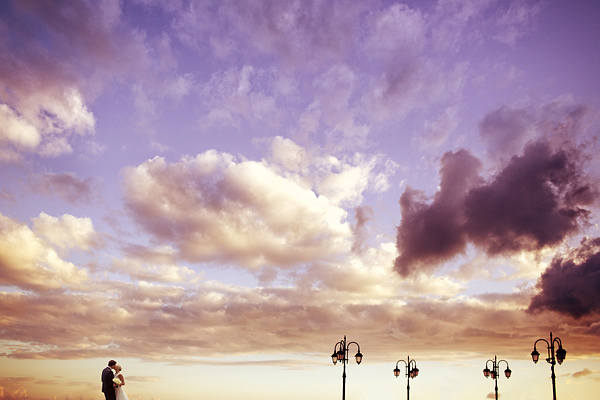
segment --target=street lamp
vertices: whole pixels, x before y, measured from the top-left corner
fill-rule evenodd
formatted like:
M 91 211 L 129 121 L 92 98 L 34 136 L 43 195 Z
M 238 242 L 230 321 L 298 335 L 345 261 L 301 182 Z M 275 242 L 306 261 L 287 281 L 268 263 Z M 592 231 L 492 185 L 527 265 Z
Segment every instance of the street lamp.
M 506 369 L 504 372 L 506 378 L 510 378 L 512 372 L 509 368 L 508 361 L 504 360 L 497 361 L 496 355 L 493 360 L 487 360 L 485 368 L 483 371 L 484 376 L 487 378 L 491 376 L 495 383 L 495 399 L 498 400 L 498 387 L 497 382 L 499 375 L 499 367 L 500 363 L 504 361 L 506 364 Z M 492 361 L 492 371 L 488 367 L 488 363 Z
M 339 360 L 343 366 L 343 372 L 342 376 L 343 380 L 342 396 L 342 400 L 345 400 L 345 394 L 346 372 L 346 365 L 348 361 L 349 357 L 349 346 L 352 344 L 356 344 L 358 350 L 355 356 L 356 363 L 360 364 L 363 356 L 360 351 L 360 345 L 356 342 L 347 342 L 345 335 L 344 339 L 340 341 L 335 344 L 333 354 L 331 355 L 334 366 Z
M 561 364 L 565 360 L 567 351 L 563 349 L 561 339 L 557 337 L 553 338 L 551 331 L 550 334 L 550 343 L 545 339 L 539 339 L 534 342 L 534 348 L 531 354 L 533 362 L 537 363 L 539 359 L 540 353 L 537 351 L 536 346 L 539 341 L 544 341 L 547 345 L 548 356 L 546 360 L 551 366 L 551 375 L 553 394 L 553 400 L 556 400 L 556 391 L 555 374 L 554 367 L 556 363 Z M 558 348 L 555 353 L 555 342 L 558 344 Z
M 398 365 L 399 362 L 403 362 L 405 365 L 405 375 L 407 378 L 407 400 L 409 400 L 410 396 L 410 379 L 414 378 L 418 376 L 419 370 L 416 364 L 416 360 L 411 360 L 410 357 L 406 357 L 408 361 L 402 360 L 398 360 L 395 368 L 393 371 L 395 376 L 399 378 L 401 371 Z

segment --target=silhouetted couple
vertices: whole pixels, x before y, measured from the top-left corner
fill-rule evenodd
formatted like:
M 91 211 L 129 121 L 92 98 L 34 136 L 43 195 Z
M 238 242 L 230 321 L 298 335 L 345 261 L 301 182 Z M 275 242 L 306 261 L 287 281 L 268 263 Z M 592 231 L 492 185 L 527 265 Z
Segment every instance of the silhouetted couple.
M 104 393 L 106 400 L 129 400 L 122 387 L 126 383 L 121 372 L 122 368 L 114 360 L 110 360 L 107 367 L 102 371 L 101 379 L 102 383 L 102 392 Z

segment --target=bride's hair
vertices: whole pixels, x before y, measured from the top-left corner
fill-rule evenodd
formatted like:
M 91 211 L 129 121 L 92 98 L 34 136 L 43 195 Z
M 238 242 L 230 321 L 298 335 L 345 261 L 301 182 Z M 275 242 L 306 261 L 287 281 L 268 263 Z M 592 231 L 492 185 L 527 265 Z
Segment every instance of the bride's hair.
M 122 367 L 118 364 L 117 363 L 114 367 L 114 369 L 118 372 L 122 370 Z

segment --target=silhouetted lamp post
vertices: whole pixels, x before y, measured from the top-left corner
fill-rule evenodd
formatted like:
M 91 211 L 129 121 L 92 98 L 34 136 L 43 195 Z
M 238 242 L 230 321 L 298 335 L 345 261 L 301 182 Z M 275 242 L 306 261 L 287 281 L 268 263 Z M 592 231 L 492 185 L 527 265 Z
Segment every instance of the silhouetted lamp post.
M 363 356 L 360 351 L 360 345 L 356 342 L 347 342 L 345 335 L 344 339 L 340 341 L 335 344 L 333 353 L 331 356 L 334 365 L 339 361 L 343 364 L 343 372 L 342 376 L 343 380 L 342 396 L 342 400 L 345 400 L 345 393 L 346 371 L 346 365 L 348 361 L 349 357 L 349 346 L 352 344 L 356 344 L 358 350 L 355 356 L 356 362 L 358 364 L 360 364 Z
M 393 371 L 395 376 L 399 378 L 401 371 L 398 365 L 399 362 L 403 362 L 405 365 L 405 374 L 407 378 L 407 400 L 409 400 L 410 396 L 410 379 L 414 378 L 418 376 L 419 370 L 416 364 L 416 360 L 411 360 L 410 357 L 406 357 L 408 361 L 402 360 L 398 360 L 395 368 Z
M 508 361 L 504 360 L 497 361 L 496 355 L 493 360 L 487 360 L 485 368 L 483 371 L 484 376 L 487 378 L 491 376 L 495 383 L 495 399 L 498 400 L 498 388 L 497 381 L 499 377 L 499 367 L 500 363 L 504 361 L 506 364 L 506 369 L 504 372 L 506 378 L 510 378 L 512 372 L 509 368 Z M 487 367 L 489 362 L 492 362 L 492 368 L 491 370 Z
M 561 364 L 566 357 L 566 350 L 563 349 L 561 339 L 557 337 L 553 338 L 551 331 L 550 334 L 550 343 L 545 339 L 539 339 L 534 342 L 534 348 L 531 354 L 533 362 L 537 363 L 539 359 L 540 353 L 537 351 L 536 346 L 539 341 L 544 341 L 547 345 L 548 357 L 546 360 L 551 366 L 551 375 L 553 394 L 553 399 L 556 400 L 556 393 L 555 374 L 554 367 L 556 363 Z M 555 341 L 558 345 L 558 348 L 555 353 Z

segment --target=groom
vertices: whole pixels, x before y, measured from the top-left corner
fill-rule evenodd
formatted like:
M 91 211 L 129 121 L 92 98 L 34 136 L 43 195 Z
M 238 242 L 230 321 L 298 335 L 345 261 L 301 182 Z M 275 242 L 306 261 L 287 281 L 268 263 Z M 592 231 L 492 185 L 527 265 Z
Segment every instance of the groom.
M 113 382 L 114 374 L 111 368 L 115 366 L 117 361 L 110 360 L 107 367 L 102 371 L 101 379 L 102 383 L 102 392 L 104 393 L 106 400 L 116 400 L 115 390 Z

